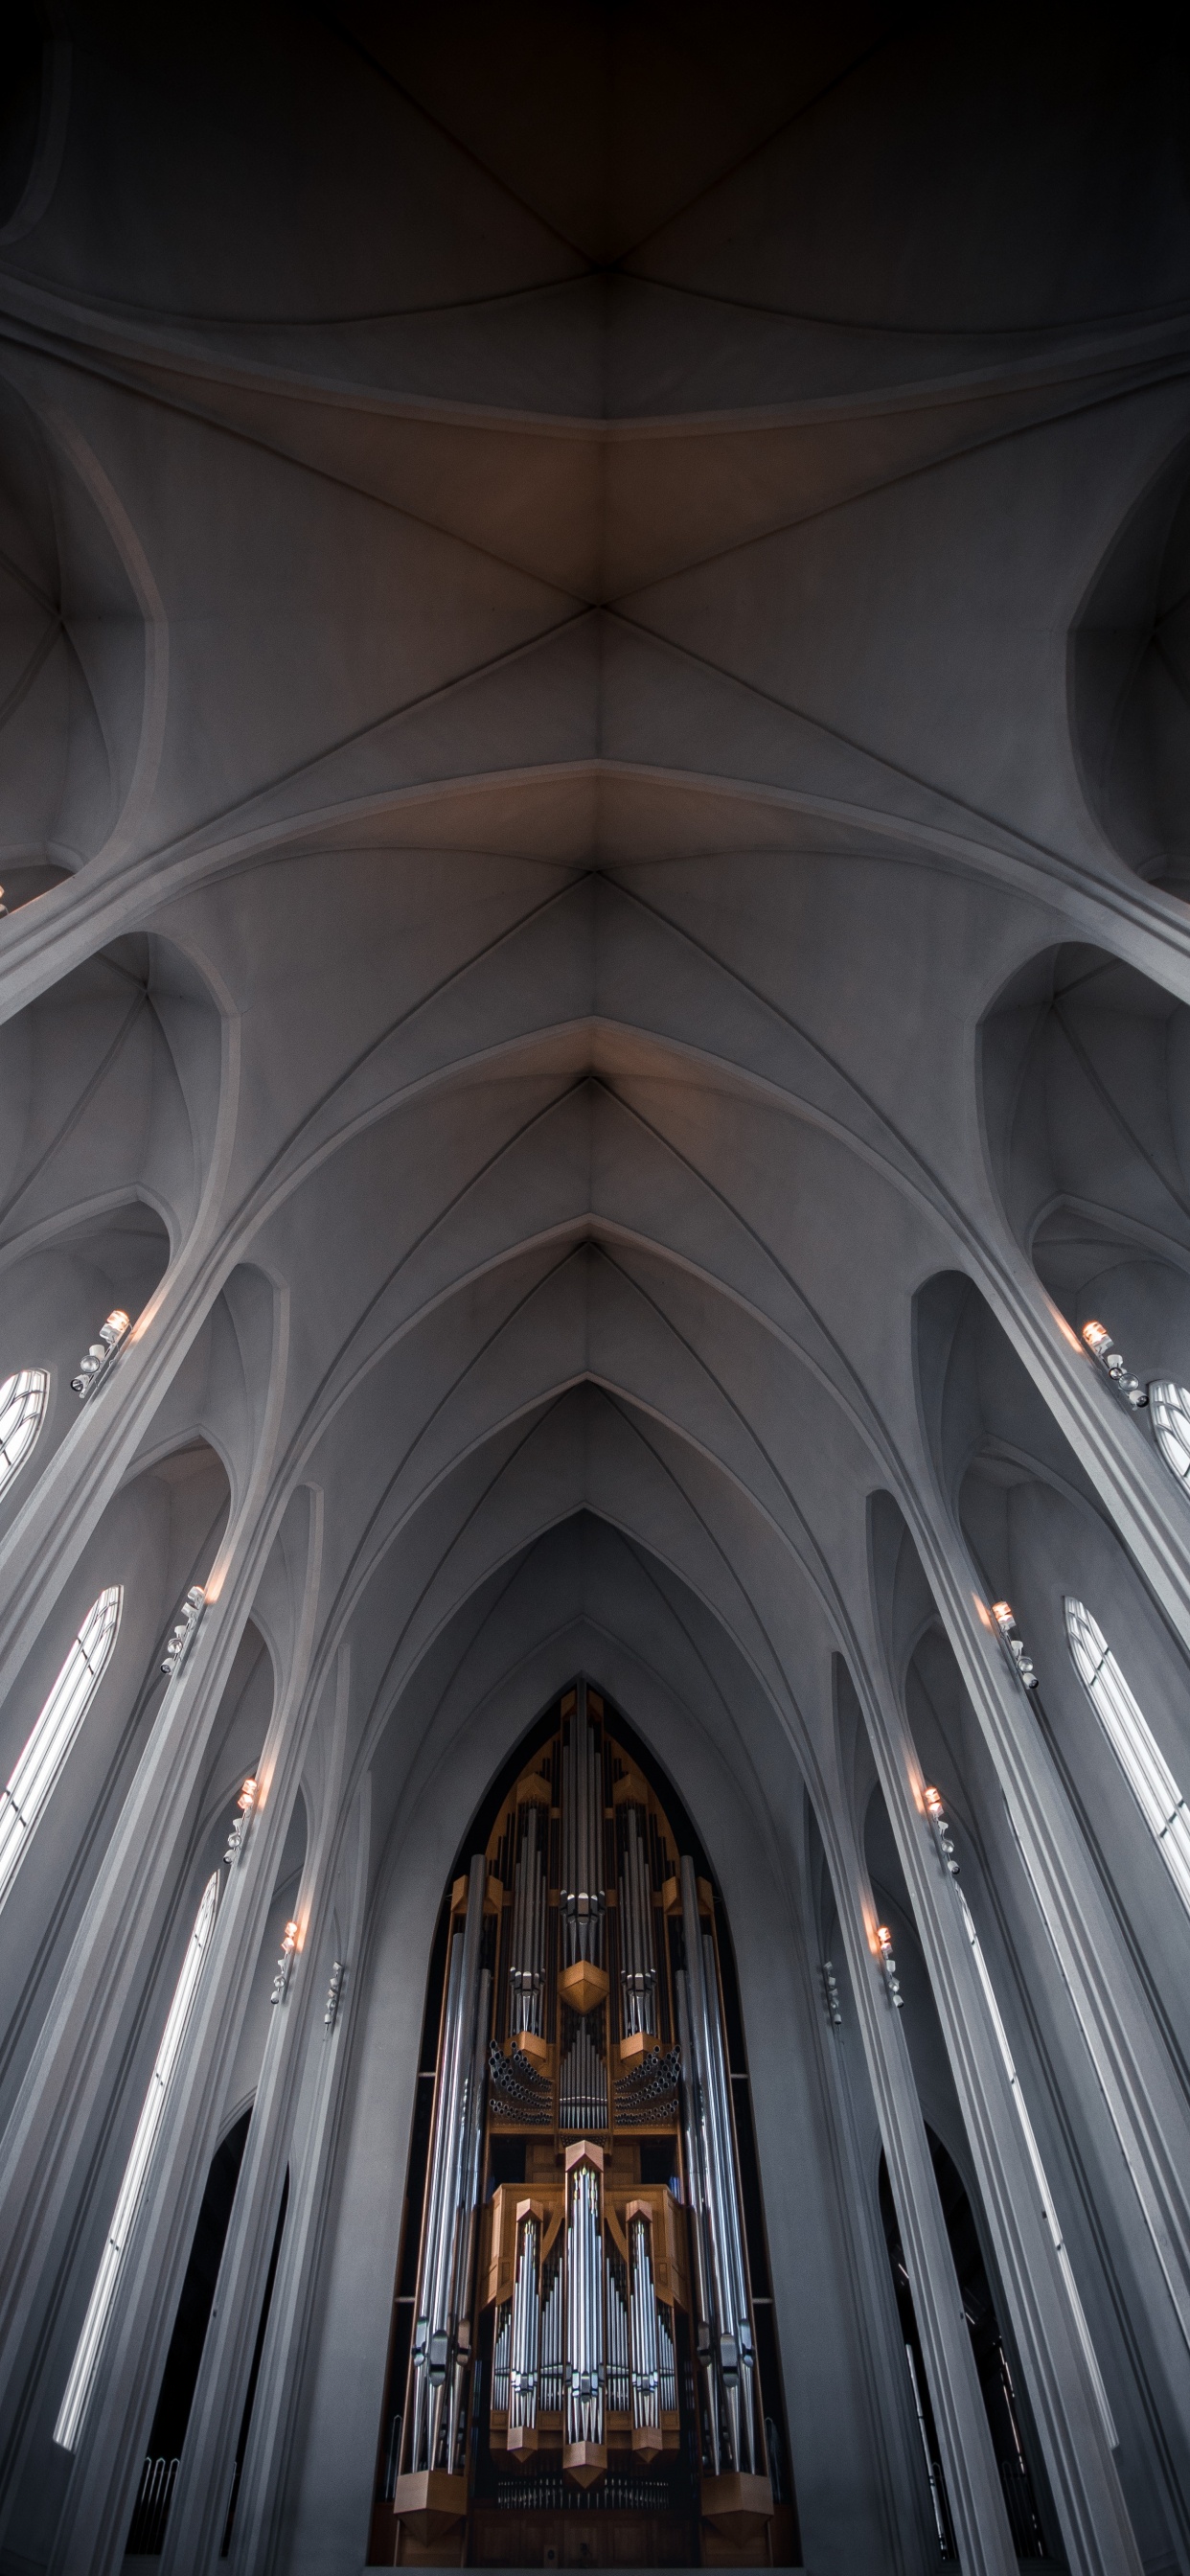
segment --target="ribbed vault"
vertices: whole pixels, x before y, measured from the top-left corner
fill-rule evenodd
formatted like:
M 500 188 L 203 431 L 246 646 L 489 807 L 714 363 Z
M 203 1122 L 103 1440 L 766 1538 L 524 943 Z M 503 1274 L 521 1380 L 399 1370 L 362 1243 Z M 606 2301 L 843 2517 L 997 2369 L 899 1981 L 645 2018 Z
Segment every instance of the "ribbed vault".
M 13 2293 L 14 2398 L 0 2425 L 12 2565 L 117 2565 L 166 2326 L 127 2325 L 128 2368 L 68 2486 L 48 2429 L 131 2100 L 235 1767 L 260 1772 L 254 1867 L 230 1880 L 225 1951 L 158 2251 L 173 2299 L 211 2140 L 260 2073 L 275 1919 L 302 1846 L 311 1974 L 349 1958 L 361 1994 L 352 2094 L 291 2201 L 292 2412 L 238 2508 L 258 2567 L 357 2567 L 371 2491 L 409 2100 L 382 2074 L 400 1945 L 422 1960 L 446 1868 L 497 1764 L 575 1672 L 602 1682 L 677 1778 L 739 1918 L 742 1962 L 780 1955 L 778 2041 L 759 2131 L 774 2176 L 794 2116 L 821 2276 L 775 2180 L 770 2195 L 808 2565 L 913 2570 L 933 2545 L 912 2417 L 890 2431 L 871 2392 L 901 2355 L 873 2181 L 901 2099 L 879 2056 L 863 1819 L 878 1816 L 951 2034 L 966 1990 L 929 1927 L 913 1707 L 968 1805 L 998 1800 L 985 1877 L 1027 1887 L 992 1776 L 1022 1781 L 962 1478 L 1011 1443 L 984 1381 L 1002 1341 L 1032 1407 L 1111 1540 L 1123 1600 L 1161 1626 L 1160 1673 L 1190 1640 L 1190 1575 L 1152 1444 L 1127 1440 L 1078 1340 L 1077 1296 L 1106 1278 L 1172 1369 L 1187 1219 L 1184 602 L 1187 220 L 1183 73 L 1172 19 L 738 7 L 598 4 L 163 12 L 73 4 L 12 22 L 0 183 L 0 1254 L 8 1290 L 5 1366 L 72 1366 L 110 1301 L 134 1319 L 107 1398 L 58 1414 L 0 1518 L 0 1695 L 10 1708 L 63 1653 L 80 1581 L 139 1492 L 199 1446 L 231 1490 L 193 1664 L 202 1722 L 165 1717 L 141 1772 L 73 1821 L 72 1928 L 121 1962 L 81 2030 L 61 2002 L 55 2124 L 72 2248 Z M 210 2347 L 167 2568 L 214 2564 L 273 2231 L 305 2079 L 286 2067 L 262 2082 L 233 2252 L 241 2289 Z M 1163 2328 L 1146 2322 L 1121 2469 L 1152 2568 L 1175 2564 L 1190 2448 Z M 852 2129 L 831 2127 L 816 1951 L 829 1941 L 875 2072 Z M 1098 2133 L 1077 2167 L 1072 2233 L 1164 2318 L 1151 2243 L 1079 2215 L 1087 2170 L 1132 2170 Z M 1011 2220 L 960 2056 L 952 2081 L 1002 2246 Z M 27 2020 L 49 1970 L 13 1908 L 0 1939 Z M 58 2184 L 30 2123 L 17 2159 L 30 2246 Z M 843 2318 L 820 2384 L 792 2326 L 801 2299 Z M 373 2297 L 349 2423 L 334 2380 L 356 2294 Z M 354 2190 L 369 2198 L 385 2286 L 351 2284 Z M 1047 2468 L 1071 2544 L 1073 2475 L 1046 2396 Z M 902 2216 L 915 2188 L 909 2150 L 887 2164 Z

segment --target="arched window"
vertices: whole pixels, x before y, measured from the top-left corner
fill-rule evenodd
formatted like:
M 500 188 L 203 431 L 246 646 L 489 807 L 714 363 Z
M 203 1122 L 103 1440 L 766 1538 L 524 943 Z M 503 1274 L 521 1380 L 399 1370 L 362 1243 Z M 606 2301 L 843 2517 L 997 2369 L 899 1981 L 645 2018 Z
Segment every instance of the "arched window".
M 108 1586 L 92 1605 L 0 1799 L 0 1903 L 7 1892 L 34 1827 L 51 1792 L 108 1661 L 117 1633 L 122 1603 L 122 1586 Z
M 127 2245 L 140 2206 L 170 2083 L 178 2062 L 213 1925 L 219 1890 L 219 1871 L 215 1871 L 206 1884 L 174 1994 L 136 2130 L 53 2436 L 56 2445 L 73 2452 L 96 2376 Z
M 0 1381 L 0 1493 L 16 1473 L 37 1437 L 47 1405 L 49 1378 L 47 1370 L 36 1368 L 19 1371 Z
M 961 1914 L 997 2047 L 1003 2064 L 1044 2215 L 1054 2248 L 1075 2324 L 1111 2449 L 1117 2448 L 1119 2439 L 1058 2217 L 1025 2101 L 983 1950 L 964 1894 L 956 1888 Z
M 1149 1410 L 1157 1447 L 1165 1463 L 1178 1482 L 1190 1486 L 1190 1391 L 1171 1380 L 1155 1380 L 1149 1386 Z
M 1100 1628 L 1081 1601 L 1067 1596 L 1064 1606 L 1068 1638 L 1073 1661 L 1184 1903 L 1190 1911 L 1190 1819 L 1182 1793 Z

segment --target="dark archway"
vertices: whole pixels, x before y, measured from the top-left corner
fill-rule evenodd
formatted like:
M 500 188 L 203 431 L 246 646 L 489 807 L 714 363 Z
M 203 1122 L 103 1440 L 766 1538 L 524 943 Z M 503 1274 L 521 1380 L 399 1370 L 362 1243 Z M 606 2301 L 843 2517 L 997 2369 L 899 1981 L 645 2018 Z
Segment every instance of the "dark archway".
M 160 2556 L 180 2457 L 185 2437 L 251 2117 L 250 2108 L 242 2113 L 217 2149 L 210 2164 L 153 2419 L 141 2482 L 126 2545 L 127 2555 Z

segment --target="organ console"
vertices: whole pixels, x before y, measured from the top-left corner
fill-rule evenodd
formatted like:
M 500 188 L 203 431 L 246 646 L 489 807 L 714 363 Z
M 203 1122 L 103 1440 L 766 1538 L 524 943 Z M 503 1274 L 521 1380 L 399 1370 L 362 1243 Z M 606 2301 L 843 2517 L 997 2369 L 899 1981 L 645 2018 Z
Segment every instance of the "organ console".
M 773 2564 L 772 2414 L 761 2394 L 713 1893 L 640 1770 L 609 1728 L 601 1698 L 582 1681 L 561 1699 L 553 1734 L 522 1767 L 485 1843 L 453 1885 L 416 2273 L 404 2349 L 394 2344 L 388 2491 L 377 2519 L 388 2564 Z

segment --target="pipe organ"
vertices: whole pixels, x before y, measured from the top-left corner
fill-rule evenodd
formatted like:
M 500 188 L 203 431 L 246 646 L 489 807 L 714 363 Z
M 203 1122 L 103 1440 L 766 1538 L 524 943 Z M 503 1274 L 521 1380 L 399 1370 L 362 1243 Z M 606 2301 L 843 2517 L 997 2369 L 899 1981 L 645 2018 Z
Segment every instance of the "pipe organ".
M 760 2385 L 714 1898 L 637 1764 L 616 1740 L 599 1697 L 582 1682 L 563 1697 L 553 1730 L 505 1795 L 486 1845 L 453 1887 L 407 2362 L 396 2344 L 391 2409 L 400 2412 L 387 2532 L 398 2564 L 771 2564 L 779 2556 L 769 2453 L 774 2416 Z M 575 2513 L 583 2516 L 582 2547 L 564 2547 Z

